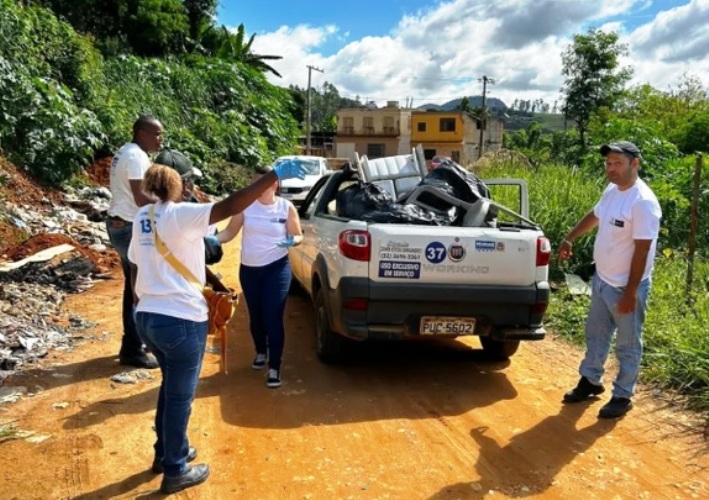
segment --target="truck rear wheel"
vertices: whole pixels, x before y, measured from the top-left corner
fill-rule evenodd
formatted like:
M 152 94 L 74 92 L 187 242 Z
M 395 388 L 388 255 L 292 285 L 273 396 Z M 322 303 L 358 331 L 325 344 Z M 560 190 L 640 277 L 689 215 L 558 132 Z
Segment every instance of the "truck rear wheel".
M 495 340 L 489 337 L 480 337 L 481 342 L 484 352 L 491 358 L 497 360 L 506 360 L 516 353 L 520 344 L 520 340 Z
M 315 303 L 317 355 L 320 360 L 325 363 L 335 363 L 343 359 L 347 343 L 347 339 L 340 336 L 331 330 L 329 320 L 327 309 L 324 297 L 325 292 L 321 289 L 317 293 Z

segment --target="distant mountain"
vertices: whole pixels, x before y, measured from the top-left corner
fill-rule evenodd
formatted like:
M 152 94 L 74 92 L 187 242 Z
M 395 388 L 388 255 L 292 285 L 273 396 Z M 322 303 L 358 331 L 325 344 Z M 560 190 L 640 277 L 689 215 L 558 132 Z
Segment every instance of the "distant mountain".
M 458 98 L 441 105 L 433 104 L 431 103 L 425 104 L 416 108 L 417 110 L 454 111 L 460 104 L 464 98 Z M 492 97 L 488 97 L 486 100 L 486 107 L 491 110 L 506 111 L 508 108 L 506 104 L 499 99 Z M 469 104 L 471 108 L 480 107 L 482 106 L 482 96 L 468 96 Z

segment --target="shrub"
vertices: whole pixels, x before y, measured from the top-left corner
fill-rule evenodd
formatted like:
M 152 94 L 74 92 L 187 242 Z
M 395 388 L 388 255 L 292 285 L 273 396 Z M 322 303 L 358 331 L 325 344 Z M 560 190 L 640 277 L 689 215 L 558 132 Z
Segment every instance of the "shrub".
M 81 169 L 86 164 L 103 140 L 100 123 L 91 111 L 76 106 L 70 89 L 52 80 L 28 75 L 23 68 L 15 66 L 0 57 L 0 115 L 5 117 L 0 127 L 0 146 L 15 163 L 27 169 L 45 184 L 56 186 Z
M 602 174 L 594 177 L 588 175 L 578 168 L 570 168 L 560 165 L 543 165 L 536 170 L 503 164 L 494 165 L 489 164 L 482 174 L 485 178 L 502 177 L 522 178 L 526 181 L 529 189 L 530 217 L 541 226 L 545 234 L 550 240 L 555 249 L 564 237 L 585 214 L 595 206 L 605 185 L 605 180 Z M 574 243 L 574 258 L 568 263 L 561 263 L 560 270 L 576 272 L 587 278 L 592 272 L 593 237 L 585 236 Z M 552 274 L 556 275 L 558 262 L 552 258 Z

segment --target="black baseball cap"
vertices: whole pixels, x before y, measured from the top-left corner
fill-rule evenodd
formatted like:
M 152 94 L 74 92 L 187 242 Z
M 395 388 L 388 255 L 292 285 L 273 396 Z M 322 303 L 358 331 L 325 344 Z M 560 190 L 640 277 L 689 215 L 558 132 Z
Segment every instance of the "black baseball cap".
M 641 153 L 638 147 L 634 144 L 628 141 L 620 141 L 607 144 L 600 147 L 600 154 L 605 157 L 611 152 L 622 153 L 628 154 L 636 158 L 641 158 Z
M 202 176 L 201 171 L 193 165 L 192 161 L 179 151 L 172 149 L 163 149 L 157 156 L 155 159 L 155 163 L 165 165 L 172 168 L 178 172 L 182 179 L 189 179 Z

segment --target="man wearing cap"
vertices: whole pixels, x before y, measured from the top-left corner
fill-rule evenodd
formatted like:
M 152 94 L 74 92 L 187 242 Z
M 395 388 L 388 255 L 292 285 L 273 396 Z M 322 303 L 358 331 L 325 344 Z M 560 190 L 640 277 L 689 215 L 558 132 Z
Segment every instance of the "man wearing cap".
M 593 276 L 591 302 L 585 328 L 586 352 L 579 369 L 581 377 L 576 387 L 564 395 L 563 402 L 568 403 L 580 402 L 604 392 L 602 378 L 614 331 L 616 335 L 615 353 L 619 364 L 619 371 L 613 384 L 612 399 L 600 409 L 599 418 L 619 418 L 632 408 L 632 398 L 637 381 L 642 353 L 642 331 L 661 216 L 661 208 L 655 195 L 645 182 L 637 176 L 642 154 L 632 142 L 622 141 L 603 145 L 599 151 L 605 159 L 606 174 L 610 182 L 596 206 L 566 235 L 559 248 L 558 256 L 561 261 L 571 257 L 573 242 L 580 236 L 596 228 L 598 232 L 594 244 L 594 258 L 597 273 Z
M 124 285 L 122 306 L 123 334 L 119 358 L 120 364 L 152 369 L 159 367 L 155 358 L 144 351 L 143 344 L 138 335 L 133 315 L 133 294 L 130 280 L 131 272 L 131 265 L 127 255 L 132 235 L 133 220 L 140 207 L 156 201 L 142 192 L 141 185 L 143 175 L 152 164 L 148 154 L 159 150 L 162 143 L 163 126 L 154 116 L 144 115 L 138 118 L 133 125 L 133 140 L 119 149 L 112 161 L 110 175 L 110 188 L 112 195 L 106 225 L 111 244 L 119 254 L 125 281 Z
M 155 163 L 164 165 L 172 168 L 178 172 L 182 180 L 183 191 L 182 193 L 183 201 L 192 202 L 200 202 L 194 194 L 195 180 L 202 177 L 202 173 L 200 169 L 194 166 L 191 160 L 178 150 L 165 148 L 156 156 Z M 218 239 L 214 236 L 218 230 L 215 224 L 209 227 L 208 235 L 204 237 L 205 249 L 205 263 L 209 265 L 219 262 L 222 258 L 223 252 L 222 246 Z M 208 281 L 213 284 L 215 277 L 207 268 Z M 222 285 L 217 289 L 224 289 Z
M 195 180 L 202 177 L 202 171 L 194 166 L 191 160 L 178 150 L 165 148 L 155 157 L 155 163 L 165 165 L 172 168 L 178 172 L 183 182 L 183 200 L 188 201 L 197 202 L 198 201 L 194 195 Z

